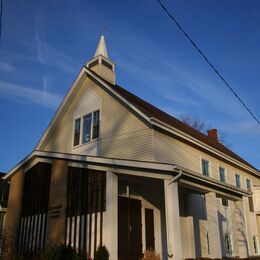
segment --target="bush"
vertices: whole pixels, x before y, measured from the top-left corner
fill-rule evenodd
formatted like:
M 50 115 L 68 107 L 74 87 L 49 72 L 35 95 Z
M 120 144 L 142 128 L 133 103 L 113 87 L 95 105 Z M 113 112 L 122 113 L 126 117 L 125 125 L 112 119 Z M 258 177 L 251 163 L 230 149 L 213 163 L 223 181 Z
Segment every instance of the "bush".
M 109 260 L 109 253 L 106 247 L 104 246 L 99 246 L 97 251 L 96 252 L 94 256 L 94 260 Z
M 62 245 L 58 245 L 60 246 L 54 246 L 48 249 L 44 254 L 43 259 L 46 260 L 82 260 L 86 259 L 82 256 L 74 249 L 70 246 Z
M 151 249 L 147 249 L 144 253 L 144 258 L 143 256 L 142 260 L 161 260 L 161 259 L 160 255 L 155 252 L 155 249 L 154 251 L 151 247 Z

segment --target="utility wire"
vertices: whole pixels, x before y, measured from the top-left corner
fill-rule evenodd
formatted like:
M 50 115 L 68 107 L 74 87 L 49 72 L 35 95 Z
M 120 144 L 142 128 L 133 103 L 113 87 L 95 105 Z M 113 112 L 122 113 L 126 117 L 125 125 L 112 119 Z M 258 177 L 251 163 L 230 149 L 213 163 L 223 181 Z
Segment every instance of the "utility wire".
M 260 127 L 260 122 L 256 115 L 254 115 L 254 114 L 241 98 L 239 96 L 226 80 L 224 78 L 216 68 L 209 60 L 203 52 L 191 38 L 184 30 L 178 22 L 174 17 L 167 9 L 160 0 L 156 0 L 159 4 L 161 7 L 169 17 L 177 26 L 185 36 L 191 43 L 194 47 L 204 59 L 213 70 L 219 77 L 224 83 L 228 88 L 234 95 L 243 106 L 250 114 L 253 118 L 258 124 Z
M 0 12 L 0 45 L 1 47 L 2 35 L 2 20 L 3 6 L 3 0 L 0 0 L 1 1 L 0 4 L 0 9 L 1 7 Z

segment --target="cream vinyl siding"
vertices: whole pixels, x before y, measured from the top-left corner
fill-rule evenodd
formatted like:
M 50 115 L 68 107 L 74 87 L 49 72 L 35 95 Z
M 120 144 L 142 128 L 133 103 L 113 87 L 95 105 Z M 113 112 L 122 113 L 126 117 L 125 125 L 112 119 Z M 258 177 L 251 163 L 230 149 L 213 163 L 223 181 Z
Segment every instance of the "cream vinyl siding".
M 218 180 L 219 180 L 219 166 L 225 168 L 226 178 L 226 182 L 230 184 L 235 185 L 235 174 L 238 173 L 241 177 L 241 188 L 246 190 L 246 184 L 245 182 L 246 178 L 251 179 L 251 185 L 260 185 L 260 178 L 257 178 L 239 169 L 224 162 L 185 143 L 180 141 L 169 135 L 160 132 L 154 129 L 153 139 L 154 149 L 154 157 L 155 161 L 168 163 L 172 163 L 202 175 L 201 164 L 201 159 L 209 160 L 210 176 Z
M 98 96 L 101 101 L 100 118 L 100 136 L 98 145 L 99 147 L 97 155 L 107 157 L 152 161 L 152 130 L 117 100 L 89 79 L 84 76 L 85 80 L 75 89 L 76 94 L 74 100 L 70 99 L 65 107 L 66 111 L 62 111 L 59 121 L 56 121 L 54 126 L 44 141 L 39 150 L 72 153 L 78 153 L 78 149 L 73 149 L 73 133 L 74 117 L 77 106 L 80 102 L 86 91 L 89 90 L 97 96 Z M 85 152 L 79 152 L 83 154 L 88 154 Z M 86 146 L 91 145 L 91 144 L 86 144 Z

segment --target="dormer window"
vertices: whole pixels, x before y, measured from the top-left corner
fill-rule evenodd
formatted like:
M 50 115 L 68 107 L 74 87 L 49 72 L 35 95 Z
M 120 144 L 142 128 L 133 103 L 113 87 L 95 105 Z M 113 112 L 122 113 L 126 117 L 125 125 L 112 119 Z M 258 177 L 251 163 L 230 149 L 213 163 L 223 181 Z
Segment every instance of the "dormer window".
M 100 118 L 99 120 L 100 115 L 99 110 L 92 112 L 83 116 L 83 117 L 76 119 L 74 125 L 74 137 L 73 146 L 77 146 L 83 144 L 85 144 L 93 140 L 95 140 L 99 138 L 99 126 Z

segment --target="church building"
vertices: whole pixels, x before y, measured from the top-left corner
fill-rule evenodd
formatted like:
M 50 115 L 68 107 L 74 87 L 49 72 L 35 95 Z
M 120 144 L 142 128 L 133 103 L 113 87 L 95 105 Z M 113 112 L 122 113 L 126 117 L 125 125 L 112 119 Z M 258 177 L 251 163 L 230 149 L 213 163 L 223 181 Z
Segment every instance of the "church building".
M 4 232 L 4 254 L 11 258 L 14 254 L 28 257 L 37 256 L 50 246 L 63 244 L 68 245 L 83 253 L 87 259 L 93 259 L 95 253 L 100 245 L 105 245 L 109 252 L 111 260 L 141 260 L 146 250 L 154 250 L 162 260 L 194 259 L 198 258 L 221 259 L 225 257 L 235 257 L 244 258 L 260 256 L 259 238 L 260 234 L 260 174 L 258 170 L 218 141 L 217 129 L 208 130 L 208 136 L 196 130 L 138 97 L 116 83 L 115 63 L 108 56 L 104 37 L 102 35 L 94 57 L 83 66 L 35 149 L 3 177 L 11 183 Z

